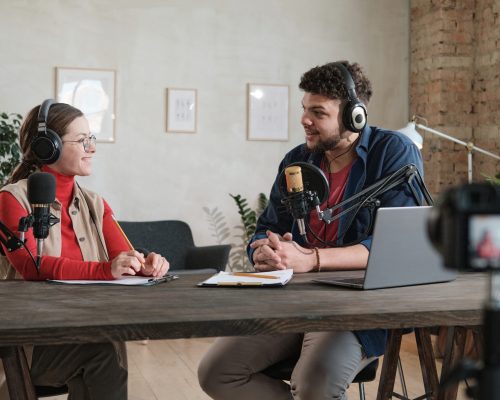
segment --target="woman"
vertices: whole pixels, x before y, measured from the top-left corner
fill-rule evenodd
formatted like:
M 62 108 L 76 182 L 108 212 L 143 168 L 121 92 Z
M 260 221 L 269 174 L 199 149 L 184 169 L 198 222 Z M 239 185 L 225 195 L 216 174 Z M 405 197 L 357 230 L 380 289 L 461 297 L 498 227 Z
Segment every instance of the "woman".
M 5 277 L 17 276 L 29 280 L 62 279 L 86 279 L 113 280 L 125 275 L 163 276 L 168 270 L 169 264 L 165 258 L 152 252 L 146 256 L 131 249 L 116 223 L 110 206 L 97 194 L 79 186 L 74 176 L 87 176 L 91 174 L 93 156 L 95 152 L 95 137 L 91 135 L 88 122 L 81 111 L 69 105 L 47 101 L 31 110 L 20 128 L 20 143 L 22 151 L 22 161 L 13 172 L 9 181 L 0 191 L 0 220 L 14 232 L 18 230 L 19 219 L 29 214 L 30 208 L 26 192 L 28 175 L 40 170 L 52 174 L 56 180 L 56 200 L 51 206 L 51 211 L 61 222 L 51 227 L 48 238 L 44 241 L 43 256 L 38 271 L 28 253 L 23 247 L 10 253 L 3 249 L 6 254 L 2 261 Z M 127 396 L 127 371 L 125 346 L 121 343 L 49 346 L 36 346 L 33 351 L 31 374 L 34 385 L 55 386 L 68 385 L 71 400 L 88 399 L 125 400 Z M 26 235 L 26 244 L 32 254 L 36 254 L 36 241 L 29 229 Z

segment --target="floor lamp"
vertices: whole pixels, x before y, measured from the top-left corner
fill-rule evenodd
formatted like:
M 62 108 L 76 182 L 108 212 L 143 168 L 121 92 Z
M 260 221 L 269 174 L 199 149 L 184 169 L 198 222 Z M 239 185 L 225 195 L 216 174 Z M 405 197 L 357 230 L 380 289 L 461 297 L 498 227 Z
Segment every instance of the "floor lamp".
M 441 132 L 428 127 L 425 125 L 419 124 L 415 122 L 416 118 L 422 118 L 420 117 L 414 117 L 412 121 L 408 123 L 405 127 L 398 131 L 402 133 L 410 138 L 416 145 L 420 149 L 422 149 L 423 143 L 423 139 L 416 129 L 418 128 L 454 142 L 465 147 L 468 152 L 468 182 L 472 183 L 472 155 L 474 151 L 481 153 L 496 159 L 500 161 L 500 156 L 487 151 L 476 146 L 471 142 L 467 142 L 460 140 Z

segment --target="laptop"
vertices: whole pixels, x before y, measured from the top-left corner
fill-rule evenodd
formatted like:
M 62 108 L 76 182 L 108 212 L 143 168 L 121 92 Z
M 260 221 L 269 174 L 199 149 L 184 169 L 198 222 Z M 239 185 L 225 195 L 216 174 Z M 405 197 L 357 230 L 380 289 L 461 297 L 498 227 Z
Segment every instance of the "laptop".
M 359 289 L 374 289 L 434 283 L 450 281 L 456 278 L 456 271 L 445 269 L 440 255 L 432 246 L 427 236 L 426 222 L 431 207 L 389 207 L 378 209 L 376 217 L 372 243 L 366 270 L 363 278 L 320 278 L 312 280 L 318 283 L 349 287 Z

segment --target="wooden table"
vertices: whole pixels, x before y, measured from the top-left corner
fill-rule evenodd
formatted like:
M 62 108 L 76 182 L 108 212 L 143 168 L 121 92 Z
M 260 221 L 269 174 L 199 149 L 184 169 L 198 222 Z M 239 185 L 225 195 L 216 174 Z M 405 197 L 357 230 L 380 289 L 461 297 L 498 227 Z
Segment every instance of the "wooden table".
M 480 274 L 469 274 L 447 283 L 367 291 L 360 291 L 321 285 L 310 282 L 317 274 L 297 275 L 285 288 L 199 288 L 194 285 L 207 277 L 198 275 L 184 276 L 175 281 L 150 287 L 56 285 L 42 282 L 0 281 L 0 296 L 2 303 L 0 310 L 0 345 L 6 350 L 25 344 L 53 344 L 98 342 L 114 340 L 123 341 L 149 339 L 163 339 L 250 335 L 293 332 L 386 328 L 397 334 L 402 328 L 411 327 L 423 328 L 435 326 L 471 326 L 481 324 L 481 310 L 486 291 L 487 276 Z M 333 273 L 321 273 L 321 277 L 353 275 L 353 273 L 337 272 Z

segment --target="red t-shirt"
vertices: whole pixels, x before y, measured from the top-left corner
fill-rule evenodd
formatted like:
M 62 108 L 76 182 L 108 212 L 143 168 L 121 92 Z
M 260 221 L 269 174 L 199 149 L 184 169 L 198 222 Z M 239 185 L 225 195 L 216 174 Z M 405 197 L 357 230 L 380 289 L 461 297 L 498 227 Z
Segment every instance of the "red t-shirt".
M 320 167 L 325 174 L 329 183 L 330 190 L 329 197 L 324 203 L 320 205 L 321 210 L 324 210 L 340 202 L 343 198 L 350 171 L 354 160 L 353 161 L 337 172 L 329 172 L 327 164 L 322 160 Z M 319 219 L 316 210 L 314 209 L 310 212 L 309 219 L 309 227 L 315 234 L 318 237 L 325 242 L 334 242 L 337 238 L 338 233 L 339 219 L 335 220 L 329 224 Z M 307 237 L 311 247 L 324 247 L 324 244 L 317 239 L 308 230 Z M 336 210 L 334 214 L 336 214 L 341 210 Z
M 111 273 L 111 262 L 84 261 L 72 224 L 68 209 L 73 196 L 74 177 L 62 175 L 44 166 L 42 171 L 52 173 L 56 179 L 56 198 L 62 203 L 60 224 L 62 245 L 60 257 L 43 256 L 40 265 L 40 272 L 38 273 L 29 255 L 25 249 L 21 248 L 10 253 L 3 249 L 14 268 L 27 280 L 64 279 L 88 279 L 109 280 L 114 279 Z M 129 246 L 117 226 L 111 208 L 104 200 L 103 232 L 104 242 L 111 261 L 121 252 L 129 250 Z M 0 192 L 0 219 L 12 232 L 17 233 L 20 218 L 29 214 L 13 195 L 8 192 Z M 36 255 L 36 241 L 30 228 L 25 234 L 26 244 L 32 254 Z

